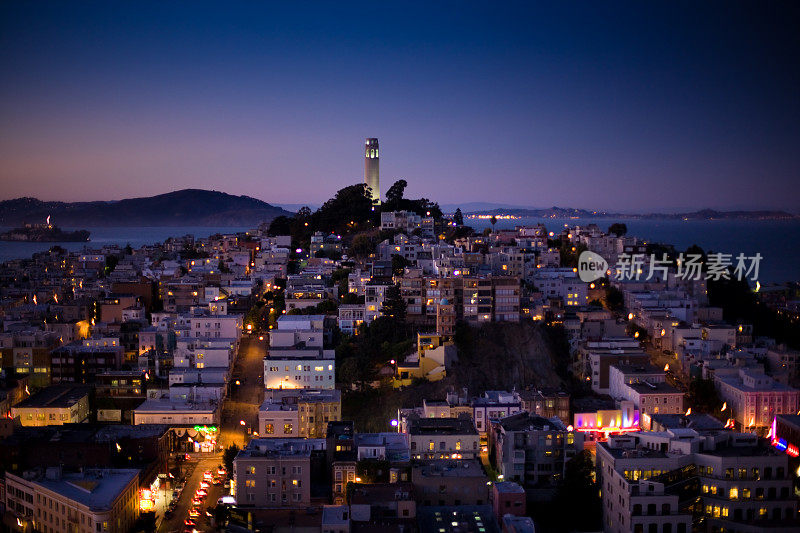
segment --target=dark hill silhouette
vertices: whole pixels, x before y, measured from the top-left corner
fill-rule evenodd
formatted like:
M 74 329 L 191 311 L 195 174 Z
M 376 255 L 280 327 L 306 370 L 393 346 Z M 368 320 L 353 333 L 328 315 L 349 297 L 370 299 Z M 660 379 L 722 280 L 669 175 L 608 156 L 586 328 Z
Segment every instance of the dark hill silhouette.
M 251 197 L 230 195 L 222 192 L 197 189 L 185 189 L 155 196 L 125 199 L 117 201 L 67 202 L 46 202 L 33 198 L 19 198 L 0 202 L 0 226 L 16 226 L 25 223 L 42 223 L 49 214 L 53 222 L 66 227 L 107 226 L 254 226 L 262 222 L 267 222 L 278 216 L 293 214 L 288 211 Z

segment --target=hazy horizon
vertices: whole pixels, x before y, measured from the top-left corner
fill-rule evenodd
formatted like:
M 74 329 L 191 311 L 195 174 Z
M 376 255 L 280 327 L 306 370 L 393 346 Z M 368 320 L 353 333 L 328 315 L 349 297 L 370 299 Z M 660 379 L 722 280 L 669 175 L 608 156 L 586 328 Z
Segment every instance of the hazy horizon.
M 645 210 L 628 209 L 618 210 L 595 208 L 591 206 L 583 207 L 576 205 L 558 205 L 554 204 L 546 205 L 525 205 L 508 203 L 480 201 L 450 202 L 435 198 L 430 198 L 442 207 L 453 210 L 457 208 L 468 209 L 474 211 L 499 208 L 512 209 L 548 209 L 553 207 L 603 211 L 613 214 L 669 214 L 699 211 L 703 209 L 712 209 L 720 211 L 786 211 L 792 214 L 800 214 L 795 210 L 764 207 L 733 206 L 728 208 L 718 208 L 710 207 L 694 208 L 666 207 L 657 209 Z M 67 201 L 55 199 L 35 198 L 42 201 L 71 203 L 86 202 L 106 202 L 110 203 L 128 199 L 145 198 L 187 190 L 200 190 L 230 194 L 234 196 L 248 196 L 286 210 L 295 211 L 301 207 L 307 206 L 314 210 L 320 207 L 322 203 L 282 202 L 275 202 L 247 194 L 239 195 L 216 189 L 204 189 L 189 188 L 185 189 L 178 189 L 157 194 L 108 199 L 97 198 L 71 201 Z M 0 202 L 18 199 L 24 197 L 15 197 L 13 198 L 0 198 Z M 406 193 L 406 197 L 414 197 Z M 332 190 L 331 197 L 336 192 Z

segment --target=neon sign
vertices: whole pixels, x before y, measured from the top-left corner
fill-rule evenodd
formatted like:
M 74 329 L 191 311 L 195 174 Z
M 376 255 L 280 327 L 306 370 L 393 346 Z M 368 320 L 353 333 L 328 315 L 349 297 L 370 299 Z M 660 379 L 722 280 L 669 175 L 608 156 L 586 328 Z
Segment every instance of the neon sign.
M 771 437 L 771 445 L 778 449 L 785 452 L 792 457 L 796 457 L 800 456 L 800 449 L 796 445 L 789 443 L 784 439 L 777 436 L 777 427 L 776 418 L 774 418 L 769 434 Z

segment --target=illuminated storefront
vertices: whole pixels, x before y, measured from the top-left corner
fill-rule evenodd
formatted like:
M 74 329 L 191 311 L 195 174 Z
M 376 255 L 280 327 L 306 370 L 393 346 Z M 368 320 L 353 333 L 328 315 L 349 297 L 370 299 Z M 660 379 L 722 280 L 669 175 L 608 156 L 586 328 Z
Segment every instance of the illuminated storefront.
M 196 425 L 190 428 L 172 428 L 178 440 L 178 449 L 183 452 L 196 453 L 215 453 L 217 450 L 217 444 L 219 431 L 217 426 Z
M 640 430 L 640 418 L 639 411 L 634 409 L 632 402 L 621 402 L 621 408 L 613 410 L 599 410 L 595 412 L 585 413 L 576 413 L 574 416 L 574 430 L 592 434 L 595 440 L 606 440 L 609 434 L 614 434 Z

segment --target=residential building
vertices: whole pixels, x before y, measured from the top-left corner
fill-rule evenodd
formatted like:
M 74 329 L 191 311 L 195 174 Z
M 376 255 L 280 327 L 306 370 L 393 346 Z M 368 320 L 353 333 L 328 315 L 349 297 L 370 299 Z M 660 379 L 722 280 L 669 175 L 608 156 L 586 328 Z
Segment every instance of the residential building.
M 522 404 L 521 410 L 529 412 L 547 419 L 556 417 L 565 422 L 571 420 L 570 411 L 570 395 L 563 391 L 555 389 L 543 389 L 539 390 L 526 390 L 518 393 Z
M 434 460 L 412 465 L 411 479 L 416 495 L 418 504 L 424 506 L 452 506 L 483 505 L 489 503 L 490 492 L 489 481 L 478 458 L 466 460 Z
M 311 502 L 311 487 L 312 453 L 320 453 L 324 455 L 325 439 L 254 439 L 235 457 L 233 471 L 236 503 L 240 507 L 281 508 L 307 508 Z
M 509 514 L 516 516 L 526 516 L 526 493 L 523 487 L 518 483 L 511 481 L 501 481 L 492 484 L 492 496 L 491 500 L 495 516 L 499 518 Z
M 22 426 L 36 426 L 59 425 L 84 422 L 89 418 L 89 399 L 90 387 L 78 385 L 53 385 L 34 394 L 11 408 L 12 417 L 19 417 Z
M 492 422 L 489 437 L 490 456 L 499 473 L 503 474 L 505 480 L 517 482 L 527 489 L 553 488 L 563 479 L 565 464 L 572 458 L 583 450 L 584 440 L 583 433 L 569 429 L 558 418 L 546 419 L 524 411 Z
M 670 429 L 659 432 L 639 432 L 610 437 L 608 441 L 597 443 L 597 479 L 602 491 L 604 532 L 640 532 L 659 531 L 688 532 L 701 527 L 707 531 L 796 531 L 800 525 L 797 519 L 797 502 L 792 496 L 792 475 L 788 467 L 788 457 L 755 435 L 719 430 Z
M 290 389 L 266 390 L 265 400 L 259 410 L 259 434 L 265 438 L 291 437 L 312 438 L 323 438 L 328 432 L 328 423 L 341 420 L 341 394 L 340 390 Z
M 720 397 L 732 411 L 732 417 L 743 427 L 764 428 L 770 426 L 775 416 L 781 414 L 796 414 L 800 408 L 800 391 L 782 384 L 758 370 L 749 368 L 742 368 L 723 373 L 718 370 L 714 374 L 714 382 Z
M 457 418 L 422 418 L 416 417 L 410 418 L 408 430 L 410 445 L 410 451 L 412 459 L 427 459 L 468 458 L 477 457 L 479 453 L 479 436 L 471 420 L 467 417 L 462 416 Z
M 87 469 L 79 473 L 62 473 L 61 467 L 50 467 L 44 472 L 40 471 L 21 476 L 6 472 L 6 494 L 7 510 L 17 516 L 19 526 L 29 524 L 32 530 L 60 533 L 127 533 L 133 526 L 139 515 L 139 469 Z

